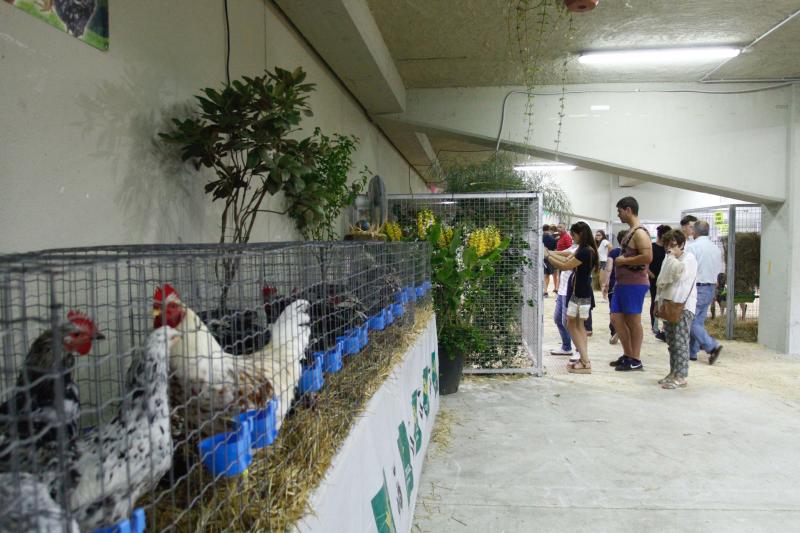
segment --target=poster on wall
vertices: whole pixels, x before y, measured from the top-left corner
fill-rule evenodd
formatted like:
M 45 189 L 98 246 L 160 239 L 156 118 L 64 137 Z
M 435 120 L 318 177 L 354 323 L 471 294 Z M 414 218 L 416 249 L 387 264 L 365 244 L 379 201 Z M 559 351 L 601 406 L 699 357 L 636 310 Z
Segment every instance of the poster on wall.
M 100 50 L 109 50 L 108 0 L 6 0 L 4 1 Z

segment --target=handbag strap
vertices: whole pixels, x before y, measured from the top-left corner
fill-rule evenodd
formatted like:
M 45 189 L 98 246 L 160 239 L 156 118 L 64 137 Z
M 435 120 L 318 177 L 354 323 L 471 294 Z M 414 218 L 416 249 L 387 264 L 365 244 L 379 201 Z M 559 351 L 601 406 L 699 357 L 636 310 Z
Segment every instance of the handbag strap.
M 685 305 L 688 301 L 689 297 L 690 298 L 692 290 L 695 288 L 696 278 L 697 280 L 697 275 L 696 275 L 691 285 L 690 284 L 690 289 L 685 300 L 684 299 L 683 305 Z

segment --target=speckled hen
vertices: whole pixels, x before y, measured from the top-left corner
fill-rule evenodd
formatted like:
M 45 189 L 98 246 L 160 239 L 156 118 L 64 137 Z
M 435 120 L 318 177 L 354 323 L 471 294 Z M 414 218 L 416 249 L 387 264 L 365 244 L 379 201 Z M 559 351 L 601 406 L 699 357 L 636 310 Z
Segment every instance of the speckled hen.
M 161 327 L 151 332 L 144 350 L 136 352 L 128 372 L 126 394 L 117 416 L 109 423 L 78 441 L 77 448 L 79 457 L 75 465 L 82 473 L 80 483 L 70 492 L 70 507 L 83 530 L 93 530 L 105 525 L 111 525 L 129 517 L 139 497 L 154 487 L 171 466 L 172 454 L 172 442 L 169 420 L 170 416 L 168 398 L 169 349 L 180 340 L 180 332 L 168 327 Z

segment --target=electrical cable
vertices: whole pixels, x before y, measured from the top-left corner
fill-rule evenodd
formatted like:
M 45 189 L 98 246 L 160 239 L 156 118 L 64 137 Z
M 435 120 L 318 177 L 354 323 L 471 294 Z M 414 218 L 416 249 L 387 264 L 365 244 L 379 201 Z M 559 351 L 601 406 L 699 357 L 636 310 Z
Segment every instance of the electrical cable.
M 231 48 L 230 31 L 230 27 L 228 5 L 228 0 L 224 0 L 224 12 L 225 16 L 226 36 L 226 57 L 225 64 L 226 84 L 230 86 L 230 58 Z

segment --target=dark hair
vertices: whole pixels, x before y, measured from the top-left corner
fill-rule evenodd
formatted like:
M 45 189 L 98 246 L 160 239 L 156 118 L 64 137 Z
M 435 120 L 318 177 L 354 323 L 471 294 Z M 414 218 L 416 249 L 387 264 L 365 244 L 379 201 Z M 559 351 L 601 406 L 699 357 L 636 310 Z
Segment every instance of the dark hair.
M 620 244 L 627 234 L 628 232 L 628 230 L 622 230 L 618 232 L 617 237 L 617 243 Z
M 599 233 L 601 236 L 601 241 L 603 240 L 607 240 L 607 235 L 604 230 L 600 229 L 599 229 L 595 231 L 595 234 Z
M 696 222 L 698 220 L 695 216 L 691 215 L 686 215 L 681 219 L 680 224 L 682 226 Z
M 673 229 L 668 225 L 659 225 L 657 228 L 657 236 L 663 240 L 663 236 L 667 233 L 671 231 Z
M 550 231 L 550 226 L 546 224 L 544 225 L 543 226 L 542 231 L 545 232 Z
M 667 248 L 673 243 L 678 246 L 682 248 L 685 246 L 686 238 L 682 231 L 677 229 L 675 230 L 670 230 L 664 235 L 662 239 L 664 243 Z
M 637 201 L 634 197 L 629 196 L 621 199 L 617 202 L 616 207 L 622 209 L 631 209 L 632 215 L 638 215 L 639 209 L 639 205 Z
M 573 224 L 570 228 L 570 232 L 579 237 L 578 248 L 589 248 L 592 259 L 592 270 L 599 271 L 599 264 L 597 260 L 598 256 L 598 252 L 592 231 L 588 224 L 582 221 L 580 221 Z

